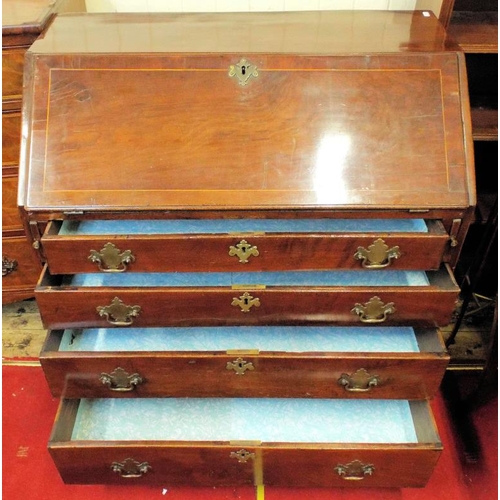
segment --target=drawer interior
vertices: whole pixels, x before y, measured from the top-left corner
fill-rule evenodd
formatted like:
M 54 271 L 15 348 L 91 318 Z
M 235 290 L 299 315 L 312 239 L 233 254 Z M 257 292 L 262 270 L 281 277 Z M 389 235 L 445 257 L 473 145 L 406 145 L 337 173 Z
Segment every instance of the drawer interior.
M 63 221 L 58 234 L 62 236 L 117 235 L 130 234 L 221 234 L 255 232 L 278 233 L 329 233 L 333 232 L 350 233 L 372 232 L 381 233 L 429 233 L 426 221 L 422 219 L 230 219 L 220 220 L 206 219 L 204 220 L 105 220 Z
M 122 287 L 154 286 L 183 287 L 222 287 L 244 285 L 286 286 L 394 286 L 398 287 L 415 286 L 429 286 L 429 281 L 425 272 L 419 271 L 378 271 L 374 272 L 364 271 L 290 271 L 288 272 L 254 272 L 224 273 L 220 272 L 178 273 L 174 272 L 168 273 L 88 273 L 65 276 L 62 282 L 62 286 L 94 287 L 99 286 Z
M 62 352 L 159 352 L 168 351 L 193 352 L 239 350 L 257 350 L 261 352 L 288 352 L 292 353 L 311 352 L 386 352 L 417 353 L 422 351 L 442 352 L 444 347 L 440 344 L 436 330 L 425 330 L 417 332 L 411 327 L 343 327 L 276 326 L 254 327 L 237 326 L 233 327 L 184 327 L 158 328 L 109 328 L 69 329 L 64 330 L 58 348 Z
M 81 399 L 71 436 L 71 441 L 133 441 L 137 440 L 166 441 L 250 441 L 288 443 L 418 443 L 410 402 L 402 400 L 336 400 L 234 398 L 186 398 L 104 399 Z

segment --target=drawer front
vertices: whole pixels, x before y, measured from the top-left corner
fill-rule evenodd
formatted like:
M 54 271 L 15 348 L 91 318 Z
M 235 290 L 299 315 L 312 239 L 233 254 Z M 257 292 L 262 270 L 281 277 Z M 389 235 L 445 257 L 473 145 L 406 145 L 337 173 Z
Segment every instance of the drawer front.
M 66 398 L 117 397 L 297 397 L 332 398 L 427 399 L 432 397 L 438 388 L 448 362 L 444 347 L 438 352 L 421 351 L 400 353 L 332 352 L 311 353 L 238 351 L 230 352 L 74 352 L 58 351 L 56 346 L 61 343 L 62 331 L 50 331 L 45 346 L 40 355 L 40 360 L 53 395 Z M 421 337 L 433 337 L 433 346 L 439 345 L 438 332 L 425 331 Z M 186 329 L 187 337 L 191 333 Z
M 18 179 L 17 175 L 2 176 L 2 227 L 3 231 L 17 229 L 21 229 L 22 226 L 17 205 L 17 191 Z
M 443 269 L 438 272 L 427 273 L 432 283 L 428 286 L 348 286 L 268 287 L 263 289 L 256 286 L 241 288 L 221 287 L 103 287 L 60 285 L 67 277 L 50 276 L 46 270 L 37 286 L 36 295 L 44 325 L 48 328 L 131 326 L 249 325 L 307 324 L 382 325 L 438 326 L 448 324 L 459 291 L 448 270 Z
M 50 453 L 64 482 L 70 484 L 120 484 L 124 485 L 171 484 L 190 486 L 230 486 L 262 484 L 286 487 L 328 487 L 332 488 L 355 487 L 367 488 L 374 487 L 404 488 L 425 486 L 429 479 L 441 453 L 440 449 L 406 449 L 402 446 L 388 449 L 360 449 L 328 450 L 310 449 L 262 450 L 243 445 L 203 447 L 195 446 L 155 445 L 115 446 L 78 446 L 70 447 L 49 446 Z M 239 453 L 241 457 L 251 453 L 254 457 L 241 464 L 236 457 Z M 126 471 L 127 465 L 133 471 L 125 472 L 113 472 L 120 467 Z M 363 473 L 363 468 L 369 470 L 374 469 L 371 475 Z M 341 475 L 337 471 L 346 469 L 350 473 Z M 148 472 L 141 474 L 140 467 Z
M 18 164 L 19 160 L 21 133 L 21 112 L 14 112 L 10 113 L 2 113 L 2 164 L 9 165 Z
M 6 295 L 17 292 L 26 294 L 26 289 L 29 289 L 29 296 L 33 296 L 36 283 L 40 273 L 41 267 L 36 261 L 31 248 L 27 241 L 23 236 L 18 238 L 4 238 L 2 241 L 2 272 L 3 276 L 2 280 L 4 300 Z
M 194 407 L 178 417 L 165 414 L 161 419 L 172 419 L 175 441 L 151 439 L 142 441 L 82 438 L 74 428 L 79 400 L 66 400 L 62 402 L 49 444 L 50 453 L 65 483 L 158 484 L 181 484 L 193 486 L 213 486 L 253 484 L 318 487 L 413 487 L 424 486 L 430 476 L 442 449 L 428 405 L 424 402 L 413 402 L 404 418 L 412 418 L 412 429 L 407 437 L 398 442 L 319 442 L 313 429 L 311 441 L 307 441 L 308 423 L 314 427 L 324 417 L 330 422 L 332 415 L 325 415 L 320 418 L 300 417 L 292 423 L 288 420 L 295 415 L 284 414 L 284 425 L 293 427 L 283 432 L 299 436 L 305 442 L 267 442 L 255 440 L 237 441 L 226 440 L 198 441 L 183 438 L 186 425 L 176 426 L 176 418 L 191 420 L 193 412 L 206 407 L 204 418 L 216 427 L 215 433 L 230 434 L 234 430 L 230 422 L 219 431 L 220 421 L 213 421 L 212 400 L 195 400 L 194 404 L 186 399 L 183 404 Z M 286 412 L 291 406 L 281 400 L 269 400 L 261 407 L 270 409 L 271 417 L 262 421 L 262 430 L 255 431 L 268 437 L 270 421 L 281 411 Z M 401 426 L 406 426 L 397 416 L 395 421 L 391 410 L 386 410 L 397 429 L 390 430 L 389 434 L 402 434 Z M 353 431 L 343 431 L 343 425 L 352 416 L 338 419 L 339 429 L 326 433 L 353 435 Z M 118 435 L 127 435 L 127 428 L 136 414 L 132 411 L 122 422 L 123 429 L 118 431 Z M 241 417 L 239 426 L 255 418 L 260 421 L 258 412 L 251 412 L 251 416 Z M 304 408 L 308 401 L 293 400 L 290 405 Z M 356 426 L 370 420 L 371 416 L 356 417 Z M 224 408 L 234 408 L 232 400 L 221 400 Z M 249 400 L 245 408 L 263 400 Z M 384 420 L 382 433 L 386 434 L 388 422 Z M 206 422 L 200 421 L 194 425 L 203 427 Z M 377 428 L 378 422 L 372 422 L 369 427 Z M 324 401 L 317 401 L 322 412 Z M 143 407 L 144 400 L 134 400 Z M 375 410 L 375 419 L 381 413 Z M 224 409 L 219 418 L 224 419 Z M 137 431 L 130 435 L 136 437 Z
M 49 226 L 42 240 L 44 250 L 52 274 L 129 271 L 144 272 L 230 271 L 253 270 L 258 271 L 324 269 L 438 269 L 449 237 L 440 221 L 428 221 L 428 232 L 418 233 L 358 233 L 262 234 L 257 233 L 225 234 L 118 235 L 94 236 L 66 236 L 58 234 L 58 223 Z
M 23 81 L 24 58 L 27 48 L 18 48 L 14 49 L 6 49 L 2 50 L 2 95 L 3 99 L 21 99 L 22 95 Z

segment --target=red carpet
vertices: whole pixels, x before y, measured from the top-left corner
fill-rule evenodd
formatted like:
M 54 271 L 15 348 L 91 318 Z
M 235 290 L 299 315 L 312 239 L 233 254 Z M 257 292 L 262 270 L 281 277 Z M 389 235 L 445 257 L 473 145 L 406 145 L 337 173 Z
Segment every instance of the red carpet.
M 155 487 L 133 486 L 94 486 L 64 485 L 47 451 L 46 445 L 59 401 L 51 397 L 40 367 L 3 366 L 3 499 L 8 500 L 50 500 L 58 498 L 66 500 L 123 500 L 127 498 L 138 500 L 148 499 L 185 500 L 253 500 L 258 497 L 254 488 L 200 488 L 159 486 Z M 424 500 L 492 500 L 498 498 L 497 485 L 498 470 L 497 451 L 497 400 L 493 401 L 479 410 L 474 417 L 483 449 L 483 456 L 479 463 L 472 465 L 462 465 L 458 455 L 458 446 L 452 431 L 445 404 L 442 398 L 438 397 L 432 403 L 441 437 L 445 448 L 437 467 L 427 486 L 422 489 L 381 490 L 369 489 L 346 490 L 306 489 L 300 490 L 267 487 L 259 493 L 259 500 Z

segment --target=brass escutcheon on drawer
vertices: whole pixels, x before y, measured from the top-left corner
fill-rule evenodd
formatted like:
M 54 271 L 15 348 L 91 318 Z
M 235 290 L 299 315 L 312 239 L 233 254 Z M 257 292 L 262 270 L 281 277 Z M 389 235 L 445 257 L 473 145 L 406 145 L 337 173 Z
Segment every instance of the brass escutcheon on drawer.
M 252 296 L 248 292 L 244 292 L 240 297 L 234 297 L 231 304 L 233 306 L 240 307 L 243 313 L 248 313 L 252 307 L 260 307 L 260 299 Z
M 249 243 L 244 239 L 234 246 L 231 245 L 229 248 L 229 255 L 238 257 L 240 263 L 248 263 L 249 261 L 248 259 L 252 256 L 256 257 L 260 255 L 257 247 Z

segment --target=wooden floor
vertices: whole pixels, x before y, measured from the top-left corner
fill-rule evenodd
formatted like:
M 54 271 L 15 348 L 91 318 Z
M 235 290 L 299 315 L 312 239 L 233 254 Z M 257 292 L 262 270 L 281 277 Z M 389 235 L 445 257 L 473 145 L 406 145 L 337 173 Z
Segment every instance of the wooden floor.
M 15 358 L 38 358 L 47 332 L 42 325 L 38 309 L 34 300 L 29 300 L 3 306 L 2 323 L 3 334 L 2 339 L 2 352 L 4 361 Z M 479 297 L 476 303 L 471 306 L 471 313 L 466 317 L 456 338 L 457 342 L 448 347 L 453 361 L 449 364 L 451 369 L 481 369 L 486 358 L 489 341 L 493 312 L 487 299 Z M 445 340 L 449 335 L 454 325 L 450 325 L 442 330 Z

